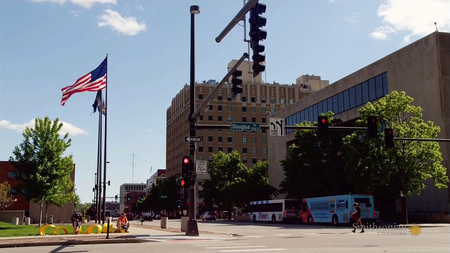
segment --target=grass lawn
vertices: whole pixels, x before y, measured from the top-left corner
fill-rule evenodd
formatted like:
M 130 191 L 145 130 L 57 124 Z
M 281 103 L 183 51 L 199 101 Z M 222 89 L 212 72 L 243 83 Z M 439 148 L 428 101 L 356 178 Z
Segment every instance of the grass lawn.
M 13 225 L 10 223 L 4 222 L 0 222 L 0 237 L 11 237 L 34 236 L 38 236 L 39 234 L 39 227 L 36 225 Z M 53 235 L 54 229 L 56 228 L 50 227 L 46 229 L 45 230 L 46 237 L 48 235 Z M 62 226 L 67 228 L 69 232 L 69 234 L 73 234 L 73 227 L 70 225 L 62 225 Z M 82 225 L 81 230 L 82 228 L 82 233 L 84 233 L 85 229 L 91 225 Z M 58 234 L 65 234 L 64 230 L 60 230 L 59 229 Z M 94 229 L 94 233 L 96 233 L 97 229 Z M 54 225 L 57 227 L 60 225 Z

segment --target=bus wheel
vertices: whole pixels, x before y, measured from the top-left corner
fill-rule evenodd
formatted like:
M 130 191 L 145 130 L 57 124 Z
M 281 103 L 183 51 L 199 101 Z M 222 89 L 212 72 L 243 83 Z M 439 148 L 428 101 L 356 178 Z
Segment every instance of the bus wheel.
M 311 214 L 310 216 L 309 214 L 307 221 L 308 224 L 312 224 L 313 223 L 312 218 Z
M 253 222 L 256 223 L 256 215 L 253 215 Z
M 272 215 L 272 223 L 275 223 L 276 222 L 276 218 L 275 215 Z
M 332 224 L 334 225 L 338 225 L 339 221 L 338 223 L 338 219 L 337 215 L 334 215 L 332 218 Z

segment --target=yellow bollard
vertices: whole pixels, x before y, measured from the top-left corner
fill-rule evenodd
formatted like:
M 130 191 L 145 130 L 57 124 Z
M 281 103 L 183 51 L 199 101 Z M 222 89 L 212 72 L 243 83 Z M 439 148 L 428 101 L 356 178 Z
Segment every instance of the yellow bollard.
M 100 225 L 91 225 L 93 226 L 89 226 L 87 229 L 86 227 L 85 234 L 89 234 L 93 233 L 93 229 L 98 228 L 97 234 L 103 233 L 102 232 L 102 226 Z
M 56 227 L 54 231 L 54 235 L 58 235 L 60 233 L 58 233 L 61 229 L 65 231 L 65 234 L 69 234 L 69 232 L 67 228 L 65 227 L 60 226 Z
M 103 233 L 107 233 L 108 229 L 107 231 L 107 223 L 106 223 L 104 224 L 103 225 Z M 110 224 L 109 232 L 112 233 L 113 233 L 114 229 L 113 230 L 113 226 L 114 225 Z
M 55 225 L 45 225 L 39 228 L 39 235 L 45 236 L 43 235 L 45 235 L 45 231 L 44 231 L 46 228 L 53 227 L 54 229 Z

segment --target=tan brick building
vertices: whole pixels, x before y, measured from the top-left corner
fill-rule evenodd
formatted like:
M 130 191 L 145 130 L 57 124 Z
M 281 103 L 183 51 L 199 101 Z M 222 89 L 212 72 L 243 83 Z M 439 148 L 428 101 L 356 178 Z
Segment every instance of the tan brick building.
M 238 69 L 242 70 L 243 92 L 234 98 L 230 86 L 224 84 L 211 99 L 208 106 L 200 112 L 200 116 L 197 119 L 197 124 L 230 124 L 234 122 L 255 122 L 263 125 L 267 124 L 269 115 L 298 101 L 304 97 L 316 91 L 329 85 L 329 81 L 321 80 L 319 76 L 307 75 L 298 77 L 295 84 L 262 83 L 260 74 L 252 82 L 252 76 L 248 73 L 249 67 L 248 62 L 243 62 Z M 236 149 L 241 155 L 242 162 L 250 168 L 259 161 L 268 159 L 268 136 L 266 128 L 258 132 L 237 132 L 229 130 L 214 129 L 196 130 L 196 136 L 203 136 L 203 142 L 196 143 L 195 159 L 212 161 L 213 155 L 221 151 L 228 153 Z M 190 86 L 186 84 L 183 88 L 172 100 L 171 106 L 167 109 L 166 166 L 166 177 L 181 173 L 181 162 L 183 157 L 189 153 L 189 143 L 185 141 L 185 137 L 189 136 L 189 126 L 188 122 L 190 94 Z M 214 79 L 195 84 L 195 104 L 197 108 L 218 84 Z M 198 204 L 202 205 L 202 194 L 201 187 L 197 187 Z M 198 175 L 197 180 L 207 179 L 207 175 Z M 233 60 L 228 65 L 229 70 L 237 61 Z

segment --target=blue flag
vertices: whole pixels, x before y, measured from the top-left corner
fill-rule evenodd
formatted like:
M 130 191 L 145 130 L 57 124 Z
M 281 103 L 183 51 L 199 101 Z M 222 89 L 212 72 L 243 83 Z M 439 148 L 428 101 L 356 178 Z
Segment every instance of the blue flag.
M 101 111 L 104 116 L 106 111 L 106 110 L 104 102 L 102 99 L 102 91 L 98 91 L 93 105 L 93 113 L 96 113 L 98 109 L 99 113 Z

